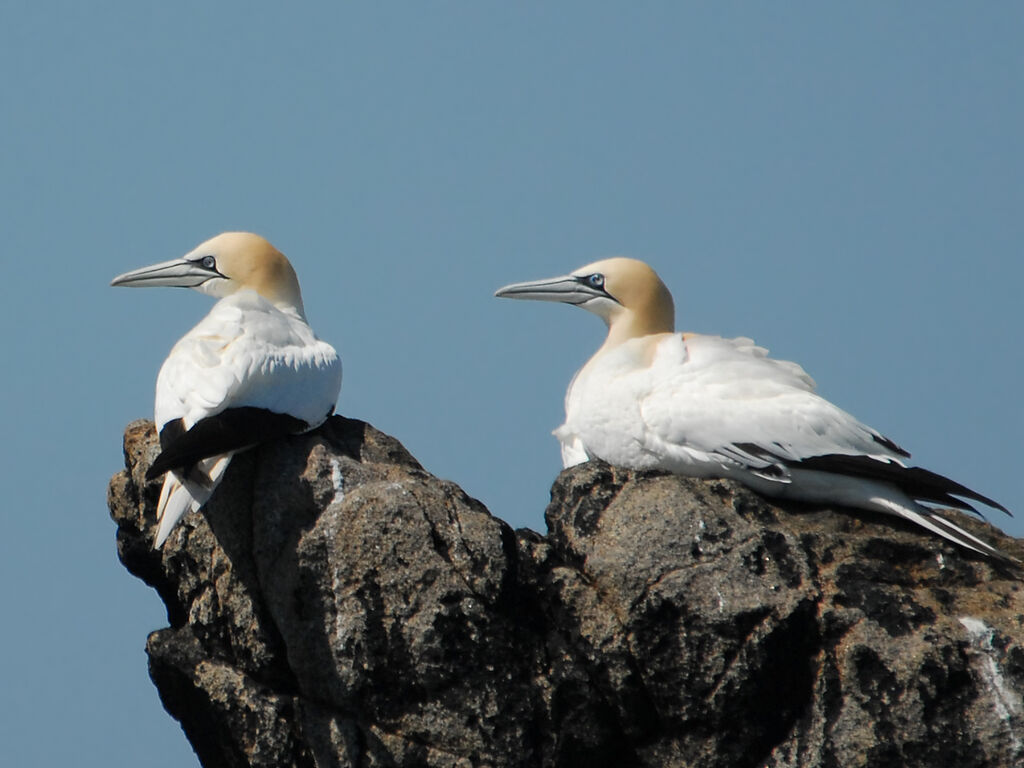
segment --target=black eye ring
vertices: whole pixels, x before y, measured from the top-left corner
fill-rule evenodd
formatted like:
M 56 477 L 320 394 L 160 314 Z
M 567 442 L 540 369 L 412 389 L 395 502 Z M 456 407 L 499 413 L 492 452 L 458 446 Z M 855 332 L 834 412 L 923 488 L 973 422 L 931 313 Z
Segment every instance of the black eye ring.
M 603 275 L 599 273 L 595 273 L 588 276 L 587 280 L 592 287 L 600 289 L 604 287 L 605 279 Z
M 216 261 L 214 257 L 210 255 L 204 256 L 201 261 L 201 264 L 204 268 L 212 270 L 215 269 Z

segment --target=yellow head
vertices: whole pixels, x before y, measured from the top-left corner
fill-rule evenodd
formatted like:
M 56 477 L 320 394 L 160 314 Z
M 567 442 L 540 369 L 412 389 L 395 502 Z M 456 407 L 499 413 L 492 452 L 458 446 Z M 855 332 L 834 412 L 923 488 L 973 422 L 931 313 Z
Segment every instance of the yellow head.
M 674 331 L 674 304 L 670 292 L 652 268 L 642 261 L 619 256 L 587 265 L 566 276 L 545 280 L 509 285 L 496 292 L 499 297 L 565 302 L 579 306 L 602 317 L 610 329 L 606 346 L 613 346 L 632 338 Z
M 168 286 L 189 287 L 221 299 L 243 289 L 252 289 L 274 304 L 293 308 L 304 315 L 300 289 L 295 271 L 285 256 L 261 236 L 244 232 L 225 232 L 203 243 L 181 258 L 132 271 L 116 277 L 111 284 L 125 286 Z

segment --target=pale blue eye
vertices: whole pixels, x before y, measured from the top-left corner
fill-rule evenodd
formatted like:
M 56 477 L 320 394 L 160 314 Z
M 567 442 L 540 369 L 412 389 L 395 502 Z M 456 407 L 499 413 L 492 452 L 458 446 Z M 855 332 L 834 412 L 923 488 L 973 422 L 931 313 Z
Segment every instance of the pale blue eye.
M 209 255 L 204 257 L 201 261 L 202 266 L 207 269 L 214 269 L 216 264 L 215 258 Z
M 595 288 L 602 288 L 604 285 L 605 279 L 603 275 L 599 273 L 596 273 L 589 276 L 588 279 L 589 284 Z

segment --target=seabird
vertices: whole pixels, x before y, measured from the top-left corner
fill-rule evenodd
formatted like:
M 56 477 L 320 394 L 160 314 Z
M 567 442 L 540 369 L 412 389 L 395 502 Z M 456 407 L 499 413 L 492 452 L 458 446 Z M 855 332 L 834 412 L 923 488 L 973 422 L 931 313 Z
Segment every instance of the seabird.
M 219 299 L 203 320 L 175 344 L 157 376 L 154 419 L 159 431 L 161 451 L 146 474 L 147 481 L 165 475 L 157 512 L 159 526 L 154 546 L 160 548 L 176 523 L 187 511 L 196 511 L 207 501 L 222 478 L 233 454 L 273 439 L 314 429 L 331 415 L 340 390 L 343 369 L 334 347 L 318 339 L 307 322 L 296 273 L 286 257 L 259 235 L 229 231 L 206 241 L 183 257 L 128 272 L 112 279 L 111 286 L 174 286 L 191 288 Z
M 815 393 L 815 383 L 797 363 L 772 359 L 749 339 L 674 332 L 674 304 L 670 292 L 652 268 L 637 259 L 613 258 L 590 264 L 564 277 L 508 285 L 495 292 L 498 297 L 563 302 L 579 306 L 601 317 L 609 327 L 605 342 L 573 378 L 565 398 L 566 422 L 553 432 L 561 443 L 565 468 L 595 458 L 627 468 L 664 470 L 688 476 L 732 478 L 765 495 L 814 503 L 826 503 L 898 515 L 972 551 L 1004 558 L 998 550 L 919 502 L 931 503 L 977 512 L 966 498 L 1009 513 L 1003 505 L 943 476 L 905 463 L 910 454 L 889 439 Z

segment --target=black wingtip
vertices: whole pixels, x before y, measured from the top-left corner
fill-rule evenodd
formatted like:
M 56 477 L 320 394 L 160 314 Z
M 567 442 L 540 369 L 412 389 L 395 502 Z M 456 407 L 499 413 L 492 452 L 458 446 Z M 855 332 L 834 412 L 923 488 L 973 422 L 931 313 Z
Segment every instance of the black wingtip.
M 900 446 L 890 439 L 879 433 L 873 431 L 872 438 L 875 442 L 893 452 L 904 458 L 908 458 L 912 455 Z
M 965 499 L 970 499 L 1013 516 L 1006 507 L 992 499 L 944 476 L 919 467 L 907 467 L 894 460 L 885 460 L 863 455 L 829 454 L 804 459 L 798 462 L 789 462 L 788 466 L 797 467 L 860 477 L 892 483 L 917 500 L 948 505 L 969 511 L 977 512 Z
M 278 438 L 306 431 L 311 426 L 299 418 L 259 408 L 246 406 L 227 410 L 200 420 L 185 432 L 180 419 L 169 422 L 161 429 L 161 452 L 146 472 L 147 481 L 152 480 L 171 470 L 187 472 L 201 460 L 230 453 Z

